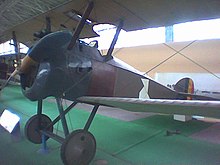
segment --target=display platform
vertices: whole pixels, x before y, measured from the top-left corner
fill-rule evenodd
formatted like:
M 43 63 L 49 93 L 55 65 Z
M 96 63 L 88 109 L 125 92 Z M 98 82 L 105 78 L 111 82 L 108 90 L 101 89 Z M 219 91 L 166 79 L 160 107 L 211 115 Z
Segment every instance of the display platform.
M 90 130 L 96 138 L 97 146 L 97 151 L 94 159 L 91 164 L 94 165 L 165 165 L 178 165 L 182 164 L 193 165 L 205 165 L 210 164 L 215 165 L 220 164 L 220 144 L 218 143 L 206 141 L 206 140 L 193 135 L 203 132 L 209 128 L 213 128 L 216 122 L 211 123 L 202 121 L 195 120 L 189 121 L 185 123 L 173 120 L 173 116 L 167 115 L 153 115 L 129 121 L 122 120 L 110 117 L 108 115 L 98 114 L 97 115 L 91 126 Z M 20 87 L 16 86 L 9 86 L 2 91 L 0 97 L 0 114 L 6 108 L 17 114 L 20 118 L 20 125 L 21 137 L 19 141 L 14 141 L 11 134 L 2 128 L 0 128 L 0 165 L 22 165 L 26 164 L 37 165 L 63 165 L 60 156 L 60 144 L 50 138 L 47 143 L 47 145 L 50 153 L 44 154 L 38 151 L 43 147 L 39 144 L 34 144 L 28 141 L 24 135 L 24 128 L 25 124 L 30 117 L 36 113 L 36 108 L 37 102 L 31 102 L 24 97 L 21 92 Z M 89 115 L 88 110 L 78 108 L 70 111 L 67 117 L 68 123 L 70 130 L 78 129 L 83 127 Z M 49 99 L 44 100 L 43 107 L 43 112 L 53 119 L 58 115 L 57 105 Z M 54 127 L 54 132 L 60 135 L 64 135 L 61 128 L 61 123 L 57 123 Z M 66 103 L 64 100 L 64 106 Z

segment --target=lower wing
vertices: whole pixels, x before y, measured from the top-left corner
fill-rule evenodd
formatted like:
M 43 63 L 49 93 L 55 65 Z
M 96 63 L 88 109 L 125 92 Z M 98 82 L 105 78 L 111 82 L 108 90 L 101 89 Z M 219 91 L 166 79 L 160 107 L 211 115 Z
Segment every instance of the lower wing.
M 184 100 L 175 100 L 153 99 L 148 99 L 128 98 L 106 97 L 91 97 L 86 96 L 78 98 L 78 101 L 90 104 L 96 104 L 108 106 L 115 107 L 123 109 L 130 111 L 143 112 L 150 112 L 166 114 L 171 114 L 190 115 L 194 115 L 210 117 L 216 118 L 220 118 L 220 101 L 206 101 Z

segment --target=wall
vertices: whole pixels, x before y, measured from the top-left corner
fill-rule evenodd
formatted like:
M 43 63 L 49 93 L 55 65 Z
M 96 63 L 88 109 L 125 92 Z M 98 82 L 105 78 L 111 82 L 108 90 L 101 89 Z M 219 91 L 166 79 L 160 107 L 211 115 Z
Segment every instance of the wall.
M 169 73 L 209 73 L 208 71 L 215 73 L 220 73 L 220 40 L 204 40 L 200 41 L 180 42 L 163 44 L 149 45 L 117 49 L 114 50 L 113 55 L 118 58 L 129 64 L 135 68 L 143 72 L 147 72 L 160 63 L 173 55 L 173 57 L 168 60 L 164 63 L 159 66 L 148 73 L 149 77 L 150 76 L 154 78 L 156 72 Z M 200 66 L 196 65 L 195 63 L 199 64 Z M 193 60 L 194 62 L 190 61 Z

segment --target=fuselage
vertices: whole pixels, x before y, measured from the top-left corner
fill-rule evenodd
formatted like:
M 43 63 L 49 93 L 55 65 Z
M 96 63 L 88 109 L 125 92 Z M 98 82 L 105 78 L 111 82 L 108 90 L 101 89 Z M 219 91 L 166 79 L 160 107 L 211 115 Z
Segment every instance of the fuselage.
M 101 55 L 98 49 L 89 45 L 82 41 L 77 41 L 72 49 L 68 51 L 67 47 L 72 36 L 70 32 L 56 32 L 48 35 L 41 39 L 29 52 L 27 56 L 33 60 L 38 62 L 38 66 L 33 68 L 27 64 L 28 73 L 21 74 L 21 83 L 23 94 L 29 99 L 34 101 L 44 99 L 49 96 L 59 97 L 74 101 L 79 97 L 83 96 L 116 97 L 137 98 L 146 99 L 150 98 L 155 99 L 187 99 L 188 94 L 180 92 L 178 92 L 158 83 L 152 79 L 146 76 L 127 64 L 111 56 L 111 58 Z M 189 96 L 193 99 L 197 99 L 210 100 L 210 98 L 197 96 Z
M 113 57 L 107 61 L 106 60 L 105 56 L 102 56 L 97 48 L 89 46 L 89 45 L 80 41 L 75 44 L 72 50 L 67 50 L 65 45 L 60 46 L 56 51 L 50 49 L 56 49 L 53 47 L 47 47 L 47 52 L 53 51 L 53 55 L 41 60 L 37 73 L 32 84 L 28 87 L 23 87 L 23 92 L 25 96 L 31 100 L 36 100 L 43 99 L 49 96 L 60 97 L 71 100 L 74 100 L 81 96 L 98 96 L 121 97 L 148 98 L 168 98 L 173 99 L 178 97 L 176 92 L 160 84 L 145 76 L 130 66 Z M 46 36 L 43 40 L 47 40 Z

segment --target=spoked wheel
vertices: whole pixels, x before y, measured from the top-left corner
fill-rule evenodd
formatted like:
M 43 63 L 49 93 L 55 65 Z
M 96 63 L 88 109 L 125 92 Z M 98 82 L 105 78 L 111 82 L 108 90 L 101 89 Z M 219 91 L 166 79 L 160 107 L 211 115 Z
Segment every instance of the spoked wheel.
M 31 141 L 33 143 L 37 144 L 41 144 L 42 142 L 42 132 L 41 134 L 40 130 L 44 130 L 50 123 L 52 123 L 51 119 L 47 116 L 43 114 L 41 114 L 40 117 L 40 124 L 39 121 L 39 115 L 35 115 L 31 117 L 28 121 L 25 126 L 25 135 L 29 141 Z M 52 126 L 48 128 L 47 131 L 53 132 L 53 126 Z M 50 137 L 46 137 L 46 140 L 50 139 L 48 138 Z M 39 124 L 41 125 L 38 125 Z
M 77 131 L 73 131 L 66 139 L 63 143 L 61 147 L 61 156 L 62 160 L 65 165 L 88 165 L 94 157 L 95 156 L 96 148 L 96 141 L 94 137 L 90 132 L 83 130 L 75 130 Z

